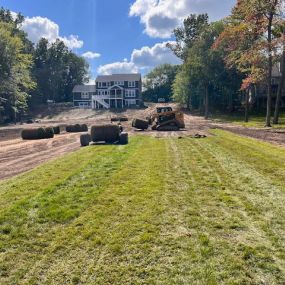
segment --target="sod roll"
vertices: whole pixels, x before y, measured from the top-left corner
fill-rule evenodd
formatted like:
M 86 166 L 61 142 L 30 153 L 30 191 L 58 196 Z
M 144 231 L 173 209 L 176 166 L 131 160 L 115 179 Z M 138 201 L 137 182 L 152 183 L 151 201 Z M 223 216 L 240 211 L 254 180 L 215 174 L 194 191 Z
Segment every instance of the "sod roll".
M 21 133 L 21 135 L 22 139 L 27 140 L 36 140 L 49 138 L 53 138 L 54 135 L 53 130 L 52 128 L 37 128 L 33 129 L 23 129 Z
M 60 126 L 54 126 L 53 128 L 54 134 L 58 135 L 59 133 L 60 135 Z
M 134 119 L 132 122 L 132 127 L 139 129 L 144 130 L 148 129 L 149 124 L 148 121 L 143 120 L 139 119 Z
M 88 128 L 86 124 L 81 124 L 83 125 L 77 124 L 73 125 L 67 125 L 66 128 L 66 132 L 74 133 L 79 132 L 84 132 L 88 131 Z
M 124 122 L 128 121 L 128 118 L 124 116 L 120 117 L 113 117 L 111 118 L 111 122 Z
M 89 146 L 89 145 L 91 141 L 91 135 L 89 134 L 82 134 L 80 137 L 80 142 L 82 147 Z
M 128 144 L 128 133 L 124 132 L 122 132 L 119 137 L 119 144 L 124 145 Z
M 45 127 L 46 138 L 53 138 L 54 136 L 54 132 L 53 128 L 49 127 L 47 127 L 46 129 Z
M 93 142 L 97 142 L 104 141 L 108 143 L 113 143 L 119 140 L 120 130 L 119 126 L 110 124 L 111 125 L 92 126 L 91 131 L 91 138 Z
M 82 124 L 83 125 L 80 125 L 82 133 L 83 132 L 88 132 L 88 126 L 86 124 Z

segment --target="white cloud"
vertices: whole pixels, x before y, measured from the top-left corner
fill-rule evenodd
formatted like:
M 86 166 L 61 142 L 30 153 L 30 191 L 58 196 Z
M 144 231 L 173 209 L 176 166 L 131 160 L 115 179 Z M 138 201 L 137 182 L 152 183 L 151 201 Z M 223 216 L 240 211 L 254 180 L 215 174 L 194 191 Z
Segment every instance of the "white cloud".
M 104 65 L 99 66 L 97 72 L 102 75 L 107 75 L 119 73 L 137 73 L 138 71 L 138 67 L 132 62 L 122 61 L 124 62 L 116 62 Z
M 22 29 L 28 34 L 28 38 L 33 42 L 36 43 L 42 38 L 46 38 L 50 43 L 55 42 L 57 38 L 61 39 L 70 49 L 79 48 L 80 48 L 84 45 L 83 41 L 79 40 L 79 37 L 75 35 L 71 35 L 67 37 L 61 37 L 59 34 L 59 25 L 47 18 L 46 18 L 38 16 L 37 17 L 33 17 L 31 18 L 27 17 L 23 23 L 22 25 Z
M 95 59 L 101 57 L 101 54 L 99 53 L 95 53 L 91 51 L 89 51 L 84 53 L 83 52 L 82 57 L 84 57 L 90 59 Z
M 149 70 L 159 65 L 167 63 L 172 64 L 180 64 L 181 60 L 174 55 L 171 50 L 166 47 L 167 41 L 162 43 L 158 43 L 151 47 L 145 46 L 140 49 L 134 49 L 131 55 L 131 59 L 129 62 L 126 58 L 121 62 L 116 62 L 105 65 L 100 66 L 97 71 L 100 74 L 106 75 L 114 73 L 132 73 L 148 69 Z
M 129 15 L 139 17 L 141 22 L 145 27 L 145 33 L 151 37 L 164 38 L 169 38 L 174 28 L 176 28 L 190 13 L 207 13 L 208 11 L 211 20 L 216 20 L 224 17 L 229 14 L 236 0 L 226 0 L 222 1 L 218 0 L 136 0 L 130 7 Z
M 158 43 L 151 47 L 145 46 L 140 49 L 137 49 L 133 50 L 131 57 L 131 61 L 137 66 L 141 68 L 152 68 L 158 65 L 166 63 L 173 64 L 180 64 L 181 60 L 175 56 L 171 50 L 166 46 L 168 42 L 164 42 L 162 43 Z
M 59 37 L 59 39 L 61 39 L 65 44 L 65 45 L 71 49 L 79 49 L 83 47 L 84 43 L 81 39 L 80 41 L 79 38 L 77 35 L 71 35 L 67 37 Z

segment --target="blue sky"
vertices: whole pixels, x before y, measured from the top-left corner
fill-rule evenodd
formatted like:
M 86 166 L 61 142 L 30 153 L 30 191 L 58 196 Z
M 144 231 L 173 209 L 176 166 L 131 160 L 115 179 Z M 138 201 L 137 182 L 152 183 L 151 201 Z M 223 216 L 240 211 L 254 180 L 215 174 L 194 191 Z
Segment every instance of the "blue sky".
M 143 74 L 159 64 L 166 63 L 178 64 L 179 60 L 166 48 L 166 42 L 173 40 L 170 32 L 181 23 L 182 19 L 191 13 L 199 13 L 208 12 L 212 21 L 221 18 L 229 14 L 236 0 L 55 0 L 0 0 L 0 5 L 15 12 L 21 12 L 27 19 L 23 26 L 32 41 L 36 42 L 42 35 L 52 41 L 58 37 L 62 38 L 70 48 L 79 55 L 84 55 L 89 62 L 92 78 L 99 74 L 106 74 L 120 72 L 142 72 Z

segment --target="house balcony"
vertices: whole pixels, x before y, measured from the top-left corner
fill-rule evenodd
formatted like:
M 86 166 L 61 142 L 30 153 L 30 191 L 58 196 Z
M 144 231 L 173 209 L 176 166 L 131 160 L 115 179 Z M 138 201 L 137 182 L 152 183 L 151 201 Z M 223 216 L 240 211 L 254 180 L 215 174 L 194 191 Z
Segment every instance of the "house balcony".
M 95 99 L 103 100 L 116 99 L 123 99 L 123 94 L 111 94 L 107 95 L 93 95 L 92 98 Z

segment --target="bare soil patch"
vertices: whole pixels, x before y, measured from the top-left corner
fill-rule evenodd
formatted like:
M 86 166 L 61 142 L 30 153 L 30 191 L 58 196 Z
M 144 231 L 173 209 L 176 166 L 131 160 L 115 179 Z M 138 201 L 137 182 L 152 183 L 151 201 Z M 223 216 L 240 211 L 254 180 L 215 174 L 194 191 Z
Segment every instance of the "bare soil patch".
M 257 128 L 250 128 L 231 124 L 227 123 L 210 123 L 211 128 L 216 128 L 232 132 L 236 134 L 249 137 L 268 142 L 280 145 L 285 145 L 285 131 L 284 129 L 280 129 L 264 128 L 265 129 Z
M 130 121 L 122 122 L 124 130 L 130 133 L 130 135 L 149 135 L 157 138 L 170 137 L 179 137 L 192 136 L 196 134 L 210 136 L 209 129 L 217 128 L 229 131 L 241 135 L 247 136 L 274 143 L 285 145 L 285 131 L 280 130 L 247 128 L 240 126 L 225 123 L 219 124 L 209 121 L 197 116 L 192 116 L 186 112 L 185 117 L 186 129 L 176 132 L 159 132 L 150 130 L 144 131 L 134 130 L 131 126 L 132 119 L 136 118 L 140 118 L 144 119 L 153 112 L 158 105 L 154 104 L 144 110 L 129 110 L 121 112 L 85 110 L 70 110 L 51 118 L 43 118 L 39 124 L 9 126 L 0 128 L 0 179 L 8 178 L 27 171 L 51 159 L 56 158 L 61 155 L 74 151 L 80 148 L 80 133 L 71 134 L 63 132 L 52 139 L 41 140 L 37 141 L 23 141 L 20 137 L 21 128 L 30 127 L 35 127 L 60 125 L 63 131 L 65 125 L 70 124 L 85 123 L 89 126 L 110 123 L 111 118 L 118 115 L 128 117 Z M 176 108 L 174 104 L 171 107 Z

